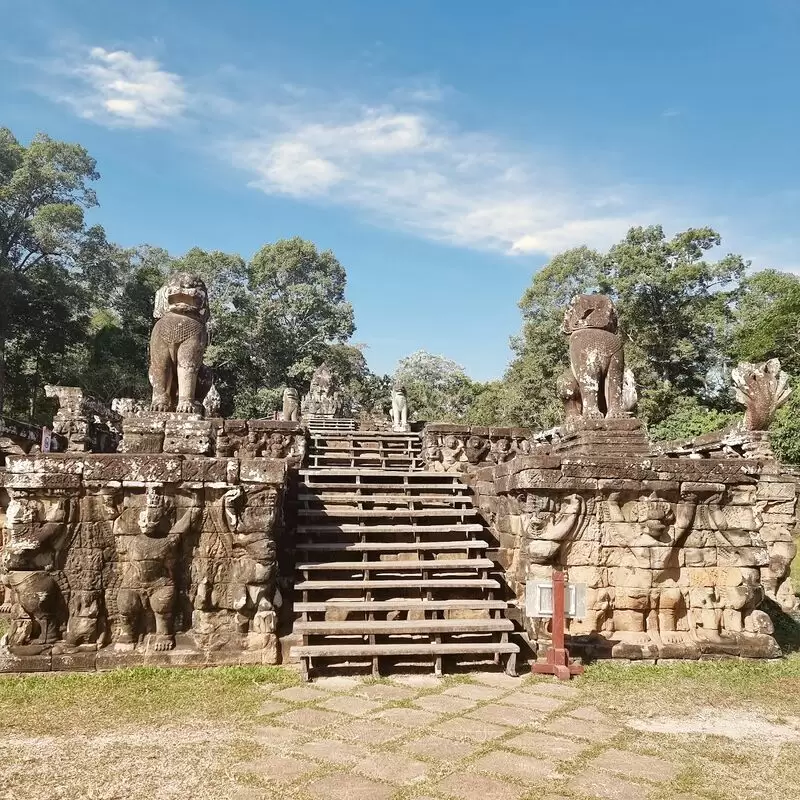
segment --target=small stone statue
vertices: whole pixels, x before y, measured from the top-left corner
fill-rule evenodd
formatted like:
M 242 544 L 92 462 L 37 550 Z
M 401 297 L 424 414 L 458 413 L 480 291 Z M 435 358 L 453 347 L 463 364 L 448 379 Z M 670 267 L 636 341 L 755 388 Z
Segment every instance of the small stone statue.
M 264 436 L 260 436 L 258 432 L 254 430 L 250 430 L 247 434 L 247 439 L 241 446 L 238 453 L 238 457 L 243 458 L 256 458 L 262 456 L 266 444 Z
M 392 390 L 392 403 L 391 414 L 393 430 L 399 432 L 404 432 L 409 430 L 408 417 L 408 404 L 406 390 L 403 386 L 398 384 Z
M 221 412 L 221 397 L 217 389 L 215 384 L 212 384 L 205 397 L 202 404 L 207 418 L 212 418 L 219 417 Z
M 293 421 L 295 422 L 299 420 L 299 396 L 296 388 L 288 387 L 283 391 L 283 402 L 282 419 L 285 421 Z

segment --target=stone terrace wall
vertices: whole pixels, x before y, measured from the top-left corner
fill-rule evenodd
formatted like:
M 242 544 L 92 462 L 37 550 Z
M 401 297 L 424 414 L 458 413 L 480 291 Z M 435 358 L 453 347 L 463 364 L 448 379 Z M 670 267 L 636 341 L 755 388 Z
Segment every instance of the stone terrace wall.
M 3 532 L 2 574 L 6 587 L 2 608 L 12 617 L 6 645 L 0 647 L 0 671 L 89 669 L 146 664 L 198 666 L 208 664 L 277 663 L 276 612 L 281 600 L 277 582 L 277 551 L 282 531 L 282 503 L 288 458 L 222 458 L 159 454 L 70 454 L 8 458 L 6 470 L 0 470 L 0 522 Z
M 540 446 L 537 453 L 478 470 L 473 483 L 479 505 L 499 540 L 498 558 L 523 609 L 526 579 L 548 578 L 554 565 L 566 570 L 568 580 L 586 585 L 588 613 L 584 619 L 570 621 L 571 648 L 586 653 L 625 658 L 697 658 L 708 655 L 780 656 L 769 617 L 758 607 L 766 595 L 789 609 L 796 603 L 786 576 L 795 550 L 791 539 L 795 524 L 795 481 L 771 458 L 674 458 L 644 455 L 612 456 L 597 442 L 583 448 L 578 435 L 573 447 L 563 449 L 564 438 L 555 436 L 558 447 Z M 608 421 L 612 440 L 632 420 Z M 545 633 L 541 625 L 526 621 L 533 640 Z M 591 422 L 593 440 L 604 423 Z

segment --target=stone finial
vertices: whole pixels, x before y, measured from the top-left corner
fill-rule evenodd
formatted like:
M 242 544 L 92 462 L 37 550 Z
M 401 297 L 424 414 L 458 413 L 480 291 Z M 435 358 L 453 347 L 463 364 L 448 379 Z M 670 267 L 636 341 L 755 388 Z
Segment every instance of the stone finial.
M 764 431 L 768 429 L 777 410 L 786 403 L 792 391 L 789 381 L 789 375 L 781 370 L 780 361 L 776 358 L 763 363 L 741 362 L 732 372 L 736 400 L 746 407 L 744 422 L 745 429 L 752 431 Z
M 565 311 L 562 331 L 569 336 L 570 368 L 558 379 L 558 392 L 564 402 L 567 420 L 580 418 L 597 419 L 627 417 L 635 404 L 635 383 L 631 393 L 632 375 L 626 380 L 622 337 L 618 331 L 616 308 L 610 298 L 602 294 L 577 295 Z
M 324 361 L 315 371 L 311 380 L 308 394 L 303 397 L 302 404 L 302 412 L 306 416 L 341 417 L 343 410 L 343 405 L 341 396 L 338 390 L 338 378 Z
M 221 397 L 214 383 L 212 384 L 207 393 L 203 401 L 203 405 L 205 412 L 205 416 L 209 418 L 219 417 L 221 412 Z

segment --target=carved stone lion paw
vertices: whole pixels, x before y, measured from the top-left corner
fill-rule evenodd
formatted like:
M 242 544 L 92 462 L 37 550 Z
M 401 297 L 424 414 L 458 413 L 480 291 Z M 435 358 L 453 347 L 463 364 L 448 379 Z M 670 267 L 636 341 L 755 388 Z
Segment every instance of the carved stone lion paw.
M 188 400 L 179 401 L 176 407 L 176 413 L 193 413 L 196 411 L 194 401 Z
M 153 402 L 151 405 L 151 410 L 154 412 L 170 412 L 170 404 L 167 402 Z

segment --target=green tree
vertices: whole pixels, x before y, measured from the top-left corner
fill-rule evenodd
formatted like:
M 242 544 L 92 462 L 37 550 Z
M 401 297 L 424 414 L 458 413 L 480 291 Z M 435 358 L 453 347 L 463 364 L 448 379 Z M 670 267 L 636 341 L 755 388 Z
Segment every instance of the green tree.
M 474 392 L 473 383 L 465 373 L 462 367 L 452 360 L 420 350 L 400 360 L 393 376 L 393 383 L 405 386 L 410 410 L 414 419 L 442 422 L 460 423 L 465 421 L 468 411 L 474 401 Z
M 101 226 L 87 227 L 84 212 L 98 203 L 89 184 L 98 178 L 95 161 L 82 146 L 58 141 L 40 133 L 26 146 L 20 143 L 7 128 L 0 128 L 0 411 L 34 417 L 39 414 L 43 383 L 58 379 L 70 363 L 71 350 L 82 342 L 88 327 L 92 294 L 109 285 L 113 278 L 116 249 L 107 243 Z
M 706 260 L 707 252 L 720 244 L 720 236 L 710 228 L 689 229 L 668 239 L 660 226 L 631 228 L 625 239 L 603 254 L 582 246 L 560 254 L 534 276 L 520 303 L 524 319 L 522 334 L 512 342 L 516 355 L 506 374 L 508 422 L 547 427 L 557 422 L 561 415 L 555 388 L 556 378 L 567 365 L 566 337 L 559 331 L 564 310 L 575 293 L 599 291 L 612 297 L 617 307 L 626 348 L 626 360 L 635 373 L 639 389 L 641 415 L 653 426 L 666 419 L 678 398 L 694 395 L 709 407 L 725 411 L 731 402 L 727 391 L 730 360 L 728 354 L 739 283 L 748 264 L 738 255 L 728 255 L 717 261 Z

